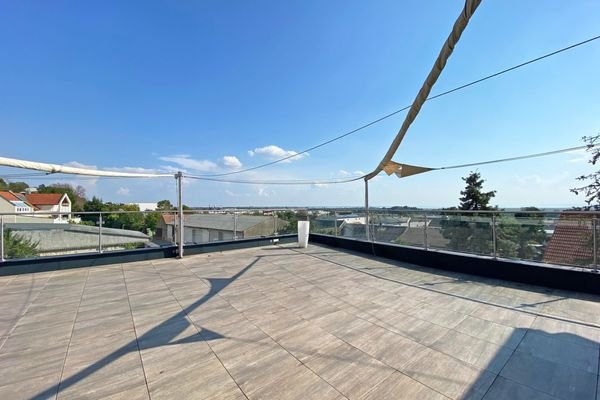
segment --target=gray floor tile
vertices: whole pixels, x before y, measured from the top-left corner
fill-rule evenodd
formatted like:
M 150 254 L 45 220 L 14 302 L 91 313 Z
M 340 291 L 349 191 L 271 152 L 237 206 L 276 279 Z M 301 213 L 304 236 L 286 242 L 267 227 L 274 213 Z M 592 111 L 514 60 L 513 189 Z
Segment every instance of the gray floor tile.
M 531 388 L 551 395 L 561 399 L 593 399 L 595 394 L 597 379 L 597 375 L 562 364 L 552 362 L 521 352 L 517 351 L 511 358 L 501 373 L 501 376 Z
M 429 400 L 440 400 L 447 399 L 447 397 L 416 381 L 398 372 L 396 372 L 375 387 L 361 399 L 368 400 L 396 399 L 403 400 L 401 399 L 410 400 L 416 399 Z
M 480 369 L 485 369 L 497 375 L 512 355 L 513 349 L 493 344 L 456 331 L 450 331 L 431 346 L 432 348 L 472 365 Z
M 598 297 L 544 289 L 412 266 L 314 245 L 303 251 L 316 257 L 279 247 L 254 248 L 187 257 L 183 260 L 168 259 L 0 278 L 0 398 L 28 398 L 36 395 L 55 396 L 62 365 L 67 354 L 59 398 L 122 399 L 214 398 L 333 399 L 352 398 L 461 398 L 478 399 L 487 394 L 487 398 L 591 398 L 596 396 L 600 328 L 594 326 L 600 309 Z M 229 279 L 259 257 L 263 257 L 234 281 Z M 531 315 L 527 310 L 556 314 L 545 317 Z M 483 302 L 495 302 L 508 307 L 489 306 Z M 493 375 L 502 369 L 500 378 Z
M 465 363 L 460 362 L 454 358 L 433 350 L 429 350 L 418 359 L 409 364 L 403 371 L 406 375 L 451 398 L 481 398 L 490 386 L 495 376 L 492 373 L 469 366 Z
M 488 392 L 483 399 L 486 400 L 504 400 L 508 399 L 513 400 L 557 400 L 557 398 L 536 390 L 499 376 L 496 380 Z
M 598 373 L 598 352 L 595 348 L 576 343 L 576 341 L 564 338 L 572 335 L 567 333 L 562 333 L 550 334 L 543 332 L 533 330 L 529 330 L 517 350 L 546 360 L 558 363 L 563 364 L 589 372 L 594 373 Z

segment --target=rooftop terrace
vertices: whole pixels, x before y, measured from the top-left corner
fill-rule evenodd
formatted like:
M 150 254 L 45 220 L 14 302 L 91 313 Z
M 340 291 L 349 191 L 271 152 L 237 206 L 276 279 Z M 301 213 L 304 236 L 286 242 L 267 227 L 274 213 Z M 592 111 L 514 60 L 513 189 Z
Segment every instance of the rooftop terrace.
M 429 269 L 312 244 L 306 250 L 284 245 L 189 256 L 181 260 L 169 259 L 0 277 L 0 399 L 84 398 L 95 399 L 247 399 L 399 399 L 599 399 L 598 370 L 600 343 L 600 297 Z

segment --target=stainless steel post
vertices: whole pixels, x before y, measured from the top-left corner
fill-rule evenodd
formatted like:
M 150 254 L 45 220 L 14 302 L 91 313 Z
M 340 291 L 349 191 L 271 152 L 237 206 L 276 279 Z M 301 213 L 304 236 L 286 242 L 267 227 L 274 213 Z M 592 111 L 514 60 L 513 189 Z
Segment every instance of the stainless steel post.
M 592 225 L 593 233 L 592 231 L 593 247 L 593 267 L 595 272 L 597 272 L 598 265 L 597 264 L 597 220 L 594 216 L 592 219 Z
M 427 216 L 428 215 L 424 214 L 424 249 L 427 250 L 428 250 L 428 245 L 427 228 Z
M 178 199 L 178 249 L 177 258 L 183 258 L 184 231 L 183 205 L 182 200 L 182 181 L 183 175 L 181 171 L 178 171 L 175 177 L 177 179 Z
M 335 231 L 334 229 L 335 235 L 336 236 L 338 236 L 338 232 L 337 219 L 337 211 L 334 211 L 334 225 Z
M 497 257 L 497 236 L 496 223 L 496 219 L 495 214 L 492 214 L 492 232 L 493 252 L 493 256 L 495 260 Z
M 99 219 L 98 223 L 99 225 L 99 230 L 98 252 L 101 253 L 103 252 L 102 247 L 102 231 L 103 221 L 102 214 L 100 211 L 99 215 Z
M 4 217 L 2 216 L 0 216 L 0 261 L 3 262 L 5 261 L 4 254 Z
M 273 235 L 277 235 L 277 217 L 276 212 L 274 212 L 273 217 L 273 228 L 274 230 Z
M 237 240 L 237 212 L 234 212 L 233 217 L 233 222 L 234 220 L 233 227 L 234 225 L 233 239 L 236 240 Z
M 370 231 L 369 224 L 370 226 L 369 216 L 368 185 L 368 180 L 365 179 L 365 217 L 366 235 L 366 239 L 370 241 L 371 239 Z

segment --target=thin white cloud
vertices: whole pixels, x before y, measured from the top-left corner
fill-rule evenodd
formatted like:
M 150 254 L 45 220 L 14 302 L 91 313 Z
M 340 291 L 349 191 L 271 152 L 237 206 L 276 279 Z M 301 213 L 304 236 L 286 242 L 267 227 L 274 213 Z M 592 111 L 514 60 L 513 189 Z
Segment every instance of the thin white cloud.
M 94 165 L 87 165 L 76 161 L 73 161 L 69 162 L 64 164 L 64 165 L 76 168 L 89 169 L 94 169 L 94 170 L 98 169 L 98 167 Z
M 224 156 L 222 160 L 223 164 L 228 168 L 233 169 L 239 169 L 243 166 L 241 162 L 237 157 L 233 156 Z
M 166 165 L 162 165 L 164 166 L 160 166 L 160 168 L 163 172 L 172 173 L 174 174 L 180 171 L 184 173 L 188 171 L 182 168 Z
M 360 176 L 366 175 L 364 171 L 358 170 L 353 172 L 355 173 L 353 174 Z
M 343 170 L 339 170 L 339 174 L 345 176 L 347 176 L 351 174 L 347 171 L 342 169 Z
M 311 185 L 314 188 L 324 188 L 329 187 L 329 184 L 323 183 L 315 183 Z
M 226 191 L 225 189 L 225 194 L 231 197 L 237 197 L 241 196 L 239 194 L 234 192 L 227 189 Z
M 531 188 L 536 186 L 541 187 L 549 187 L 554 186 L 565 181 L 569 176 L 568 172 L 565 171 L 555 176 L 544 177 L 536 174 L 522 176 L 518 175 L 516 176 L 516 180 L 519 185 Z
M 151 174 L 163 173 L 165 172 L 157 169 L 151 169 L 140 167 L 112 167 L 110 168 L 106 168 L 107 171 L 122 172 L 130 173 L 134 173 Z
M 579 149 L 581 150 L 577 150 L 570 152 L 567 153 L 575 156 L 576 157 L 569 160 L 567 160 L 571 163 L 585 163 L 591 158 L 590 154 L 585 150 L 587 149 Z
M 258 186 L 257 189 L 257 195 L 260 197 L 270 197 L 275 193 L 272 191 L 268 190 L 266 186 Z
M 96 188 L 97 183 L 99 178 L 93 177 L 71 175 L 65 180 L 63 177 L 64 183 L 70 184 L 74 186 L 80 185 L 84 187 L 87 192 L 93 192 Z M 94 165 L 90 165 L 78 162 L 79 161 L 72 161 L 64 164 L 64 165 L 77 168 L 90 169 L 95 170 L 99 168 Z
M 117 191 L 116 193 L 121 196 L 129 196 L 130 194 L 130 189 L 125 187 L 120 187 Z
M 295 151 L 291 150 L 286 150 L 278 146 L 274 145 L 269 145 L 264 147 L 256 148 L 253 150 L 249 150 L 248 153 L 251 157 L 255 156 L 261 156 L 268 159 L 272 160 L 279 159 L 296 155 L 295 157 L 292 157 L 282 162 L 289 162 L 298 160 L 308 155 L 309 153 L 299 154 Z
M 192 170 L 205 172 L 208 171 L 212 171 L 217 168 L 217 164 L 211 161 L 207 160 L 197 160 L 192 158 L 188 155 L 179 155 L 167 156 L 159 157 L 160 160 L 168 162 L 174 163 L 188 169 Z

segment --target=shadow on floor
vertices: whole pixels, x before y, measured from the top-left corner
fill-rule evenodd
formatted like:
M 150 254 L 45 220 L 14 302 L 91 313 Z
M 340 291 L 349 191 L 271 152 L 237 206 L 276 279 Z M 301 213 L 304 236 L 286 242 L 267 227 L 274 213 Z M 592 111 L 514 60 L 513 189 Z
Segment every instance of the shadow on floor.
M 399 267 L 411 270 L 435 274 L 450 278 L 450 282 L 422 282 L 412 283 L 390 278 L 371 271 L 363 266 L 357 267 L 335 259 L 319 256 L 317 252 L 313 253 L 309 250 L 290 249 L 315 258 L 327 262 L 371 276 L 375 278 L 456 298 L 509 310 L 513 310 L 534 316 L 538 316 L 588 327 L 600 329 L 600 325 L 590 322 L 579 321 L 567 318 L 542 313 L 533 309 L 539 303 L 524 303 L 514 307 L 449 292 L 435 288 L 435 284 L 447 283 L 466 283 L 471 282 L 522 290 L 549 295 L 555 292 L 553 289 L 512 282 L 466 274 L 446 271 L 390 260 L 375 256 L 371 256 L 341 248 L 337 252 L 369 259 L 390 265 L 390 268 Z M 591 295 L 572 292 L 572 298 L 585 299 L 591 301 L 598 301 L 600 297 L 596 295 Z M 561 301 L 570 298 L 564 296 L 545 302 L 539 302 L 542 304 Z M 374 268 L 374 270 L 385 270 L 385 268 Z M 557 291 L 562 294 L 566 291 Z
M 77 383 L 130 352 L 159 346 L 219 339 L 225 337 L 218 333 L 203 328 L 198 334 L 170 342 L 192 324 L 184 317 L 208 301 L 254 266 L 263 256 L 258 256 L 257 258 L 230 278 L 207 278 L 210 288 L 208 293 L 187 307 L 142 335 L 87 367 L 32 397 L 31 400 L 46 399 L 56 396 L 59 390 L 63 390 Z
M 518 400 L 543 399 L 570 399 L 593 400 L 597 398 L 599 377 L 598 372 L 599 355 L 598 342 L 570 333 L 550 333 L 537 329 L 516 328 L 504 344 L 513 342 L 516 347 L 509 356 L 500 352 L 496 353 L 485 369 L 491 371 L 500 371 L 495 377 L 484 371 L 460 398 L 474 398 L 486 400 L 501 400 L 505 399 Z

